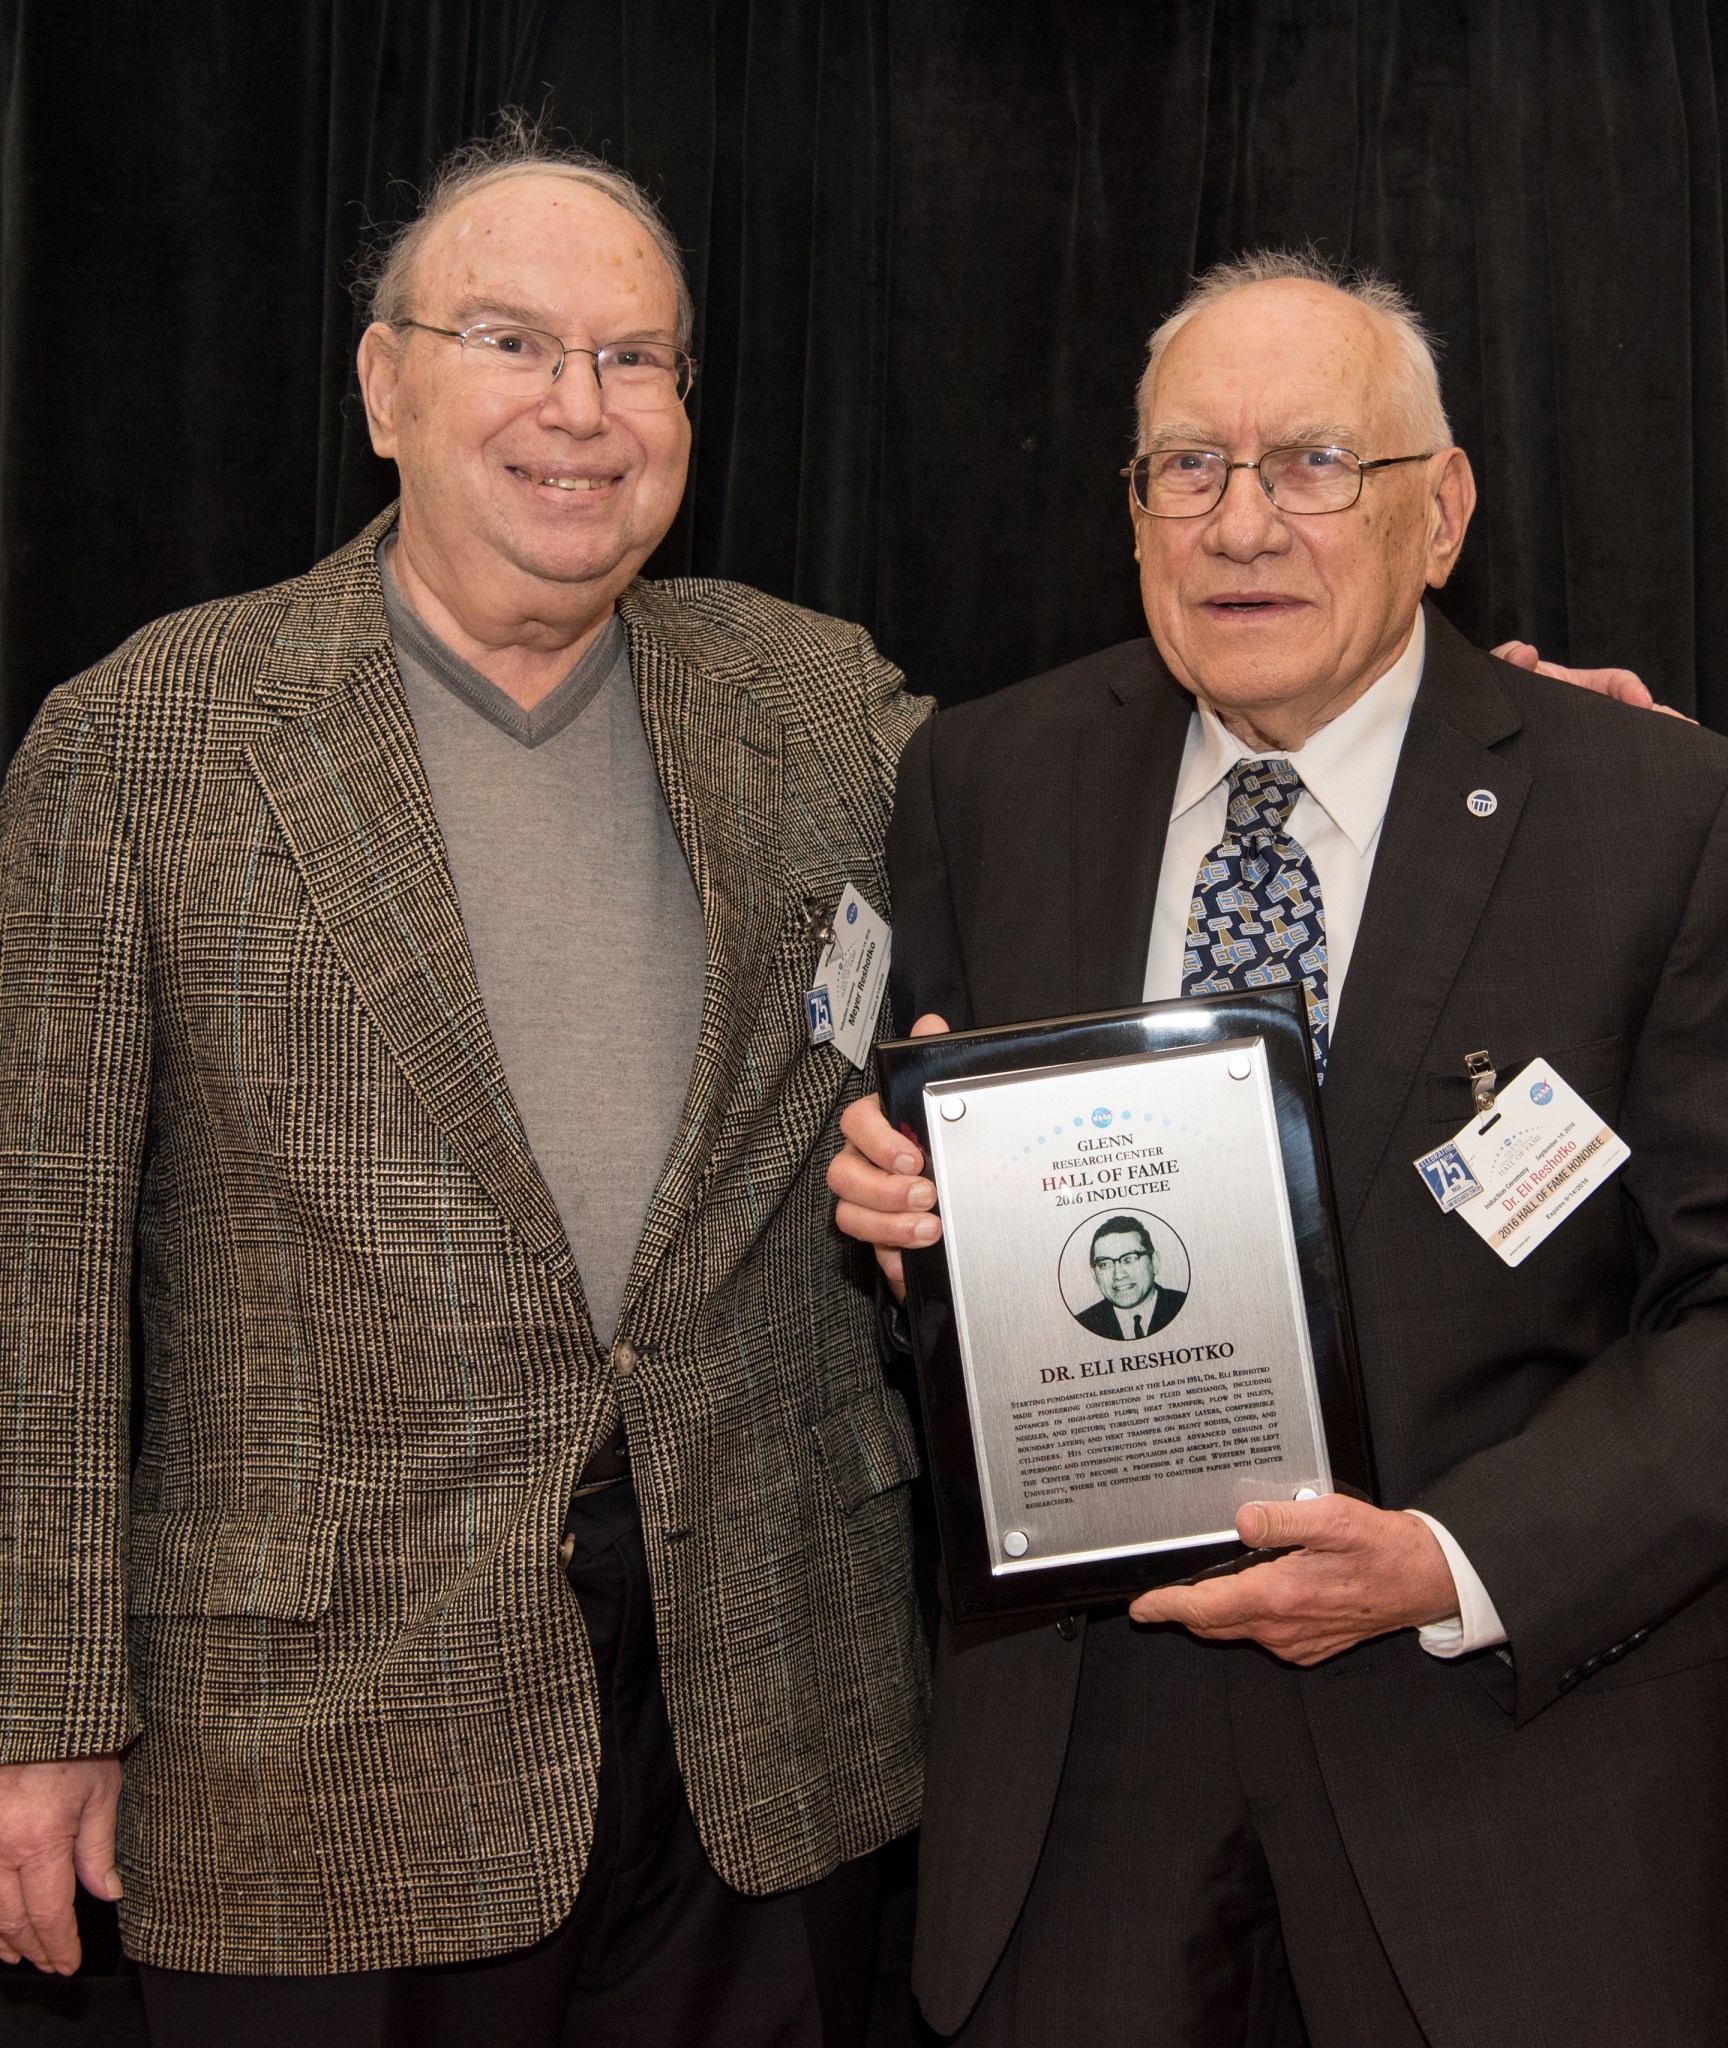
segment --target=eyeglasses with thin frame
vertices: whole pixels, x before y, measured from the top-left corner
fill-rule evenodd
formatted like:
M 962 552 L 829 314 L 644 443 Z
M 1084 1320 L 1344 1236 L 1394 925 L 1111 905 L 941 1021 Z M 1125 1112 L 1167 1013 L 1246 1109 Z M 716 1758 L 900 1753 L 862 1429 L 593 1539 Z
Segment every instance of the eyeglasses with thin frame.
M 1281 512 L 1311 517 L 1349 510 L 1360 498 L 1364 477 L 1370 472 L 1430 459 L 1434 452 L 1365 460 L 1336 445 L 1292 445 L 1267 450 L 1257 462 L 1230 462 L 1220 451 L 1171 447 L 1142 454 L 1119 472 L 1129 480 L 1136 507 L 1157 518 L 1194 518 L 1209 515 L 1223 500 L 1233 471 L 1253 470 L 1268 500 Z
M 668 409 L 686 399 L 698 368 L 695 358 L 671 344 L 647 340 L 621 341 L 593 349 L 569 346 L 552 333 L 520 325 L 483 322 L 456 331 L 409 318 L 393 324 L 456 340 L 470 362 L 492 381 L 525 387 L 541 378 L 556 384 L 570 355 L 585 355 L 593 360 L 595 376 L 607 405 L 637 410 Z

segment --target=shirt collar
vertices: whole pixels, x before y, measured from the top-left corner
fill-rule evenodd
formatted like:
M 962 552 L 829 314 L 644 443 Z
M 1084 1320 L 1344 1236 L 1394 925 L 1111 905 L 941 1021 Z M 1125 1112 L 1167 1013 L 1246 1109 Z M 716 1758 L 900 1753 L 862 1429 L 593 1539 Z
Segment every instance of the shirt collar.
M 1198 706 L 1189 727 L 1171 815 L 1178 817 L 1206 798 L 1242 759 L 1289 758 L 1307 790 L 1361 857 L 1366 857 L 1380 828 L 1425 660 L 1425 617 L 1419 608 L 1409 641 L 1394 663 L 1347 710 L 1315 732 L 1302 749 L 1290 754 L 1259 754 L 1232 736 L 1209 708 Z

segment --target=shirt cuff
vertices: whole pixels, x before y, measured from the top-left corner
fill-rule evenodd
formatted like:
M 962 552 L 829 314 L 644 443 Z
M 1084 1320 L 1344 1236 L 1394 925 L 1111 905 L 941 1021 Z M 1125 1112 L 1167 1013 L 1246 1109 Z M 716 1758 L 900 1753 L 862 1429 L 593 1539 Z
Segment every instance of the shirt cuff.
M 1446 1660 L 1505 1644 L 1508 1636 L 1485 1586 L 1453 1536 L 1438 1520 L 1420 1510 L 1405 1510 L 1425 1523 L 1438 1541 L 1451 1573 L 1458 1598 L 1458 1613 L 1448 1618 L 1418 1629 L 1419 1646 L 1429 1654 Z

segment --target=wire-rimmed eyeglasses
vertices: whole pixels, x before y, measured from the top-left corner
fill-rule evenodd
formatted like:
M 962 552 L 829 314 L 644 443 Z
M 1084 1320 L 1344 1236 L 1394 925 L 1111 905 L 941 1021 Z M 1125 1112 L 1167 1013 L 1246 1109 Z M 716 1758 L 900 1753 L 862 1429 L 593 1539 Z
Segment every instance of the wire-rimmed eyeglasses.
M 1343 512 L 1360 498 L 1364 476 L 1371 471 L 1427 460 L 1434 452 L 1365 460 L 1335 445 L 1295 445 L 1269 449 L 1255 462 L 1234 462 L 1214 449 L 1169 448 L 1139 455 L 1119 473 L 1129 479 L 1135 504 L 1151 517 L 1190 518 L 1208 515 L 1223 501 L 1233 471 L 1252 470 L 1273 507 L 1290 514 L 1311 515 Z
M 672 344 L 648 340 L 621 341 L 593 349 L 569 346 L 550 332 L 513 324 L 481 322 L 456 331 L 409 318 L 392 324 L 459 341 L 466 357 L 494 381 L 525 385 L 541 377 L 555 384 L 572 354 L 592 358 L 595 376 L 607 403 L 630 409 L 667 409 L 686 399 L 699 366 L 691 355 Z

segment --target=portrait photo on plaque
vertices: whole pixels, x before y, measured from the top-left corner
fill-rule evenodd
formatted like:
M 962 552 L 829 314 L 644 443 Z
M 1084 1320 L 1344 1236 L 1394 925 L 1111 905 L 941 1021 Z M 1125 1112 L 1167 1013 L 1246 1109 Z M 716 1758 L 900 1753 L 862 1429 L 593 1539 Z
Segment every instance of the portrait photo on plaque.
M 907 1254 L 908 1308 L 951 1595 L 961 1619 L 1115 1602 L 1153 1585 L 1245 1559 L 1234 1516 L 1250 1500 L 1373 1490 L 1371 1461 L 1301 996 L 1271 991 L 1148 1005 L 1134 1011 L 891 1042 L 879 1049 L 888 1116 L 924 1146 L 944 1228 L 939 1245 Z
M 1081 1327 L 1111 1342 L 1129 1342 L 1167 1327 L 1181 1311 L 1189 1290 L 1189 1265 L 1185 1248 L 1171 1224 L 1147 1211 L 1121 1209 L 1075 1227 L 1064 1244 L 1058 1268 L 1058 1283 L 1065 1305 Z

